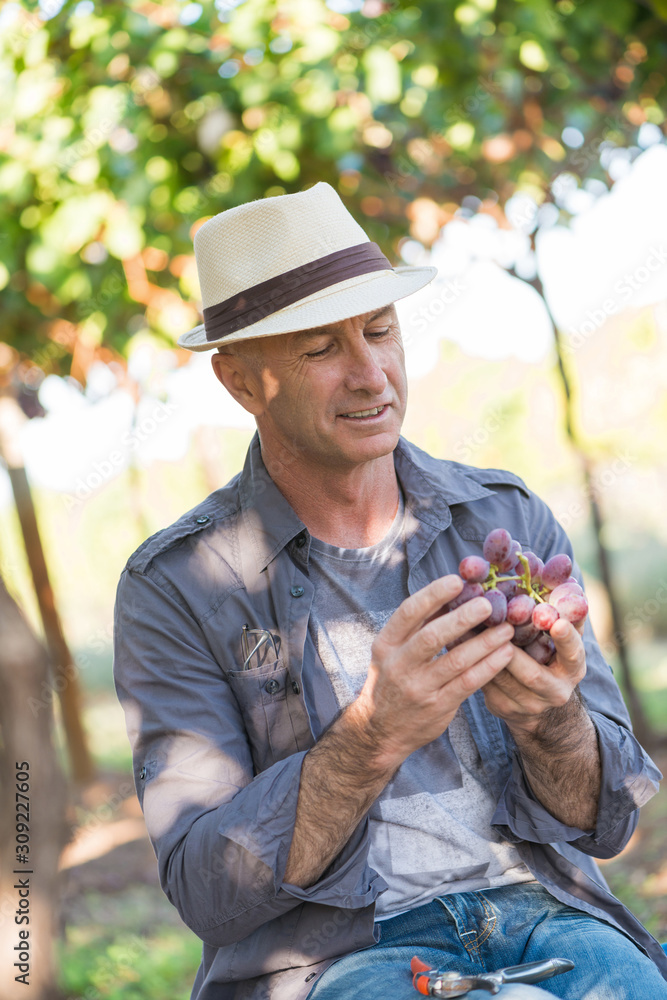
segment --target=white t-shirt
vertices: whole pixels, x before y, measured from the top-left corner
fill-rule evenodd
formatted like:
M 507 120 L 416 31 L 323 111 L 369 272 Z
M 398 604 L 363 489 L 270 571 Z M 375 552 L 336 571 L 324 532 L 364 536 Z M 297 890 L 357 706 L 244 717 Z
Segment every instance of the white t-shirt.
M 444 734 L 407 758 L 369 811 L 371 845 L 368 863 L 384 877 L 389 887 L 378 899 L 375 917 L 382 919 L 424 904 L 441 895 L 534 880 L 512 844 L 502 839 L 489 824 L 496 806 L 462 707 Z M 315 589 L 309 626 L 310 634 L 329 677 L 338 706 L 342 709 L 356 698 L 366 678 L 373 638 L 408 594 L 404 503 L 402 498 L 391 530 L 378 544 L 362 549 L 343 549 L 315 539 L 311 539 L 309 570 Z

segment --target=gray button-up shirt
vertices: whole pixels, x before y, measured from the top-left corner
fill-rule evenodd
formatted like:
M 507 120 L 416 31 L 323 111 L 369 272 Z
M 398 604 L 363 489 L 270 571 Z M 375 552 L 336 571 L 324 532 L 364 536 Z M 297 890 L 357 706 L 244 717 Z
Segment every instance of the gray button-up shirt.
M 205 943 L 192 995 L 197 1000 L 302 1000 L 333 959 L 375 943 L 374 902 L 387 884 L 368 864 L 368 820 L 361 821 L 347 844 L 314 885 L 304 889 L 283 881 L 292 837 L 303 757 L 338 711 L 331 685 L 307 631 L 313 588 L 308 574 L 310 534 L 267 474 L 255 434 L 242 472 L 171 526 L 148 539 L 130 558 L 120 578 L 115 611 L 115 680 L 133 751 L 135 783 L 157 859 L 162 887 L 186 923 Z M 636 825 L 639 807 L 655 793 L 661 775 L 634 738 L 620 693 L 587 621 L 584 639 L 588 672 L 580 687 L 598 734 L 602 766 L 602 785 L 596 829 L 588 832 L 565 826 L 545 810 L 530 791 L 507 726 L 489 713 L 479 692 L 465 703 L 467 718 L 497 804 L 492 824 L 513 843 L 534 875 L 556 898 L 622 929 L 655 961 L 667 979 L 667 960 L 658 943 L 612 894 L 592 858 L 609 858 L 623 849 Z M 490 528 L 503 527 L 544 560 L 558 552 L 572 553 L 570 542 L 546 505 L 513 473 L 435 459 L 401 438 L 394 454 L 410 526 L 407 548 L 410 594 L 440 576 L 455 572 L 462 557 L 478 553 Z M 270 630 L 277 638 L 277 658 L 243 671 L 242 625 Z

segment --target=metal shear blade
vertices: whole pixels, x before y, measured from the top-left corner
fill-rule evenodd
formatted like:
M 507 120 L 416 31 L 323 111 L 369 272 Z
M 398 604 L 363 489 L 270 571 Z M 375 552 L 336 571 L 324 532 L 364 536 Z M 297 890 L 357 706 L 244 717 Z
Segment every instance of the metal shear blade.
M 440 998 L 450 998 L 463 996 L 473 990 L 484 990 L 494 995 L 500 991 L 501 986 L 507 983 L 535 983 L 573 969 L 575 964 L 568 959 L 555 958 L 504 968 L 494 972 L 472 975 L 448 971 L 431 970 L 415 956 L 412 960 L 413 984 L 416 990 L 424 995 Z

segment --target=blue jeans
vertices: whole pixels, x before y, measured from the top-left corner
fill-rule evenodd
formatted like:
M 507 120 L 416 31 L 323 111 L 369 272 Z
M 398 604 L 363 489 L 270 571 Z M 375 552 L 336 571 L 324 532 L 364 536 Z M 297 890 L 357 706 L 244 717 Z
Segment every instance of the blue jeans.
M 433 968 L 475 974 L 552 957 L 570 958 L 576 968 L 544 982 L 543 987 L 524 985 L 504 986 L 498 995 L 503 1000 L 547 1000 L 550 996 L 569 1000 L 667 1000 L 667 984 L 655 965 L 626 935 L 602 921 L 557 901 L 540 885 L 531 883 L 442 896 L 405 914 L 380 922 L 381 939 L 377 944 L 339 959 L 318 979 L 307 1000 L 416 1000 L 419 995 L 413 988 L 409 962 L 414 954 Z M 468 994 L 468 1000 L 487 1000 L 489 992 L 477 990 Z

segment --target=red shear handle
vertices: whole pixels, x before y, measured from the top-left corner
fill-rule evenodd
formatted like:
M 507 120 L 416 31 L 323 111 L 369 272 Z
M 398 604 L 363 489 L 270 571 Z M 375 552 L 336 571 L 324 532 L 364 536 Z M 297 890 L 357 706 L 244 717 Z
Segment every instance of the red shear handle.
M 429 973 L 432 971 L 427 964 L 423 962 L 415 956 L 411 959 L 411 970 L 413 974 L 413 985 L 416 990 L 422 994 L 428 996 L 429 995 L 429 976 L 422 973 Z

